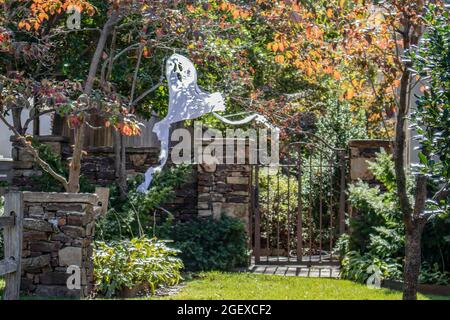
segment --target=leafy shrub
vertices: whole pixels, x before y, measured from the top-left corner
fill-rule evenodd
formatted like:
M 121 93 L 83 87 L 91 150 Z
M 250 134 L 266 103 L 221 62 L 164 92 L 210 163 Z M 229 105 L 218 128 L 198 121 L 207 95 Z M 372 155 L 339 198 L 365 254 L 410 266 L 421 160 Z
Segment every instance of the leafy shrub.
M 425 32 L 417 49 L 409 51 L 409 57 L 413 63 L 413 68 L 415 75 L 420 77 L 426 85 L 423 95 L 417 96 L 416 107 L 412 114 L 412 123 L 417 133 L 414 138 L 419 142 L 420 148 L 418 154 L 420 163 L 415 169 L 427 175 L 428 179 L 441 186 L 450 183 L 450 146 L 448 138 L 450 134 L 450 20 L 450 12 L 447 7 L 443 10 L 439 5 L 431 4 L 426 8 L 422 19 L 426 25 Z M 450 198 L 447 194 L 447 199 L 440 199 L 439 205 L 444 207 L 449 204 Z
M 349 279 L 360 282 L 366 282 L 370 275 L 367 270 L 372 266 L 376 266 L 381 272 L 381 277 L 389 279 L 397 279 L 401 278 L 401 266 L 397 259 L 391 258 L 380 259 L 379 257 L 370 253 L 362 254 L 357 251 L 350 251 L 345 256 L 341 262 L 342 269 L 341 270 L 341 278 Z
M 392 157 L 383 151 L 377 157 L 375 162 L 370 164 L 370 168 L 379 182 L 381 182 L 386 191 L 382 192 L 379 186 L 371 187 L 366 183 L 360 181 L 349 187 L 349 199 L 352 206 L 356 209 L 357 213 L 350 221 L 351 235 L 343 237 L 338 243 L 338 249 L 343 253 L 342 266 L 342 277 L 361 282 L 365 282 L 370 275 L 367 270 L 371 265 L 379 268 L 384 278 L 393 279 L 400 279 L 402 274 L 402 261 L 404 253 L 404 231 L 400 213 L 395 193 L 395 178 Z
M 357 281 L 364 282 L 369 276 L 366 269 L 372 265 L 378 266 L 382 272 L 383 278 L 396 279 L 402 279 L 402 262 L 404 255 L 404 228 L 401 219 L 401 215 L 396 194 L 395 175 L 392 158 L 382 151 L 377 157 L 376 161 L 369 166 L 378 181 L 382 183 L 383 193 L 379 186 L 369 187 L 366 183 L 358 182 L 349 187 L 349 199 L 352 205 L 357 211 L 357 215 L 350 220 L 351 235 L 345 235 L 337 242 L 337 248 L 343 257 L 342 264 L 342 277 Z M 436 217 L 426 225 L 422 240 L 422 253 L 424 261 L 421 272 L 421 279 L 427 283 L 444 283 L 449 272 L 445 272 L 447 259 L 447 253 L 450 247 L 450 240 L 448 233 L 450 218 L 444 215 Z M 412 195 L 412 180 L 408 178 L 408 189 Z
M 190 166 L 176 166 L 168 169 L 154 176 L 152 186 L 147 194 L 142 194 L 134 191 L 140 182 L 139 180 L 132 182 L 126 203 L 118 198 L 118 193 L 112 188 L 110 203 L 111 207 L 106 216 L 97 223 L 96 235 L 97 239 L 105 241 L 125 239 L 144 235 L 151 236 L 156 235 L 162 239 L 171 239 L 175 242 L 170 245 L 181 251 L 180 255 L 187 269 L 192 271 L 203 270 L 230 270 L 247 265 L 249 257 L 245 227 L 238 219 L 224 217 L 218 221 L 211 219 L 196 219 L 186 222 L 180 222 L 173 224 L 173 216 L 166 212 L 166 219 L 155 221 L 154 213 L 163 203 L 171 199 L 174 195 L 174 188 L 178 187 L 184 183 L 187 175 L 190 170 Z
M 392 242 L 388 239 L 382 236 L 385 231 L 392 234 L 392 230 L 383 230 L 382 235 L 378 234 L 371 235 L 370 245 L 367 251 L 363 253 L 358 250 L 349 250 L 350 235 L 347 235 L 340 237 L 336 245 L 340 252 L 344 252 L 343 258 L 341 261 L 341 277 L 359 282 L 365 282 L 371 274 L 368 271 L 369 267 L 376 266 L 381 272 L 381 277 L 388 279 L 400 279 L 402 275 L 401 255 L 400 258 L 391 253 L 397 250 L 397 246 L 402 246 L 402 242 L 398 243 Z M 398 238 L 398 234 L 393 233 L 394 238 Z
M 437 264 L 440 268 L 440 270 L 450 272 L 450 210 L 444 214 L 438 215 L 429 220 L 424 229 L 422 237 L 422 254 L 423 260 L 427 262 L 429 265 L 433 265 Z
M 450 132 L 450 11 L 437 4 L 430 3 L 425 9 L 422 16 L 422 20 L 426 26 L 424 34 L 417 48 L 409 51 L 408 55 L 412 62 L 414 75 L 420 77 L 425 86 L 423 94 L 416 96 L 416 107 L 412 112 L 412 124 L 416 132 L 414 139 L 418 141 L 419 147 L 418 152 L 419 164 L 413 166 L 414 171 L 424 173 L 428 180 L 428 194 L 427 209 L 442 211 L 442 213 L 433 217 L 425 227 L 422 239 L 422 246 L 423 258 L 427 263 L 422 266 L 425 279 L 440 281 L 438 276 L 429 276 L 433 274 L 444 274 L 450 272 L 450 193 L 448 187 L 450 183 L 450 144 L 448 139 Z
M 142 177 L 137 177 L 137 180 L 131 182 L 126 202 L 119 198 L 119 193 L 116 186 L 111 187 L 110 208 L 104 218 L 98 221 L 96 228 L 96 238 L 106 241 L 131 238 L 146 235 L 152 236 L 155 234 L 153 217 L 156 209 L 166 202 L 171 200 L 175 194 L 174 189 L 182 185 L 185 181 L 191 167 L 186 165 L 182 165 L 169 168 L 155 175 L 148 193 L 144 194 L 136 191 L 137 186 L 141 183 Z
M 436 262 L 432 267 L 429 263 L 425 262 L 424 262 L 421 267 L 421 271 L 419 279 L 419 283 L 430 284 L 445 285 L 449 285 L 450 283 L 450 273 L 445 271 L 443 273 L 440 269 L 439 265 Z
M 277 241 L 277 229 L 272 226 L 274 220 L 279 223 L 281 230 L 278 230 L 281 235 L 287 235 L 287 231 L 288 218 L 292 219 L 292 211 L 298 202 L 298 184 L 293 182 L 292 176 L 289 184 L 288 177 L 284 172 L 268 172 L 262 169 L 259 174 L 259 192 L 260 210 L 262 218 L 261 221 L 261 227 L 262 243 L 267 244 L 268 242 L 270 248 L 276 248 L 278 244 Z M 303 231 L 305 238 L 310 233 L 309 224 L 304 226 Z M 295 236 L 290 236 L 290 247 L 295 248 Z M 287 242 L 286 238 L 280 240 L 280 247 L 286 246 Z M 294 230 L 288 230 L 292 233 Z
M 159 286 L 172 285 L 177 284 L 181 279 L 181 274 L 180 272 L 183 267 L 182 261 L 176 257 L 178 251 L 167 246 L 165 242 L 154 239 L 140 238 L 135 238 L 130 240 L 114 241 L 108 244 L 104 242 L 96 242 L 94 253 L 94 270 L 97 292 L 107 297 L 111 297 L 125 287 L 131 288 L 136 285 L 144 284 L 148 284 L 152 294 Z
M 363 111 L 352 110 L 348 102 L 346 101 L 341 101 L 335 97 L 329 97 L 324 101 L 326 113 L 318 117 L 316 134 L 327 142 L 331 146 L 339 148 L 346 148 L 350 139 L 363 139 L 367 138 L 367 130 L 366 128 L 367 122 Z
M 215 220 L 211 218 L 199 218 L 186 222 L 179 222 L 173 226 L 170 235 L 174 241 L 173 245 L 181 251 L 180 255 L 187 269 L 191 271 L 222 270 L 232 270 L 239 267 L 244 267 L 248 265 L 249 259 L 249 252 L 247 246 L 247 239 L 244 225 L 239 219 L 224 216 L 219 220 Z

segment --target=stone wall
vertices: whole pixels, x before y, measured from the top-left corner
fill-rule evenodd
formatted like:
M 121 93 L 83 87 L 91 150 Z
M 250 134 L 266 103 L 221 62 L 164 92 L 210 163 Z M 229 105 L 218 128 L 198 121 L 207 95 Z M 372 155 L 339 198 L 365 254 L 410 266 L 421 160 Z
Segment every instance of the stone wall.
M 393 146 L 391 141 L 387 140 L 349 140 L 350 158 L 350 183 L 354 183 L 359 180 L 361 180 L 367 183 L 371 186 L 379 185 L 382 191 L 384 187 L 375 179 L 373 174 L 369 169 L 368 161 L 372 162 L 376 159 L 376 154 L 384 150 L 389 154 L 393 154 Z M 350 217 L 357 217 L 359 213 L 356 209 L 349 205 L 348 208 Z
M 22 258 L 22 267 L 21 290 L 26 293 L 42 296 L 69 297 L 87 297 L 94 286 L 92 257 L 93 251 L 92 245 L 98 200 L 96 194 L 36 193 L 24 192 L 24 228 Z M 70 274 L 66 273 L 67 268 L 72 265 L 80 267 L 81 275 L 81 290 L 69 290 L 66 283 Z
M 92 184 L 103 186 L 107 186 L 115 183 L 115 164 L 114 162 L 115 156 L 113 148 L 103 147 L 87 148 L 87 155 L 83 156 L 82 167 L 82 173 Z M 187 178 L 186 182 L 179 188 L 175 190 L 175 196 L 174 200 L 164 204 L 164 208 L 174 214 L 177 220 L 185 221 L 196 215 L 197 211 L 197 189 L 196 170 L 193 170 Z M 136 148 L 126 147 L 126 168 L 128 177 L 132 178 L 139 174 L 144 174 L 149 167 L 157 165 L 160 152 L 160 148 Z M 167 166 L 172 165 L 168 162 Z
M 388 140 L 349 140 L 350 158 L 350 179 L 352 183 L 360 179 L 372 185 L 378 184 L 373 174 L 369 169 L 368 161 L 374 161 L 376 157 L 376 154 L 380 152 L 384 149 L 388 153 L 392 154 L 393 150 L 392 142 Z
M 114 149 L 110 147 L 92 147 L 86 149 L 86 154 L 83 158 L 82 165 L 82 170 L 83 174 L 88 180 L 97 185 L 101 185 L 105 186 L 111 184 L 116 180 L 115 167 L 115 157 Z M 132 177 L 140 173 L 144 173 L 149 167 L 158 164 L 159 148 L 134 148 L 128 147 L 126 150 L 126 168 L 128 177 Z
M 197 216 L 198 210 L 197 206 L 198 190 L 198 176 L 197 167 L 193 166 L 192 170 L 189 174 L 184 184 L 179 188 L 175 189 L 175 198 L 171 201 L 163 205 L 164 208 L 175 215 L 175 219 L 178 221 L 187 221 Z M 161 212 L 163 215 L 165 214 Z
M 223 214 L 240 218 L 248 226 L 250 199 L 250 182 L 251 166 L 247 164 L 218 164 L 213 166 L 202 164 L 194 167 L 186 182 L 175 191 L 175 199 L 162 206 L 175 215 L 175 219 L 185 221 L 197 216 L 212 216 L 217 219 Z M 116 180 L 115 173 L 115 154 L 112 147 L 91 147 L 86 150 L 87 154 L 83 157 L 82 166 L 82 174 L 90 181 L 96 185 L 105 186 L 113 184 Z M 14 171 L 13 186 L 22 189 L 33 191 L 40 189 L 32 177 L 42 176 L 42 172 L 25 149 L 18 144 L 14 142 L 13 155 L 13 167 Z M 126 148 L 126 164 L 127 174 L 131 177 L 144 172 L 151 166 L 158 164 L 159 148 Z M 52 136 L 39 137 L 40 142 L 49 145 L 55 154 L 61 154 L 63 160 L 70 156 L 70 148 L 67 138 Z M 248 150 L 245 159 L 248 160 Z M 205 146 L 210 142 L 204 141 Z M 224 163 L 227 159 L 222 159 Z M 248 149 L 248 141 L 246 145 Z
M 198 170 L 197 176 L 198 186 L 198 216 L 205 217 L 211 216 L 215 219 L 219 219 L 223 215 L 238 218 L 243 222 L 249 232 L 251 192 L 251 178 L 252 166 L 248 162 L 248 142 L 246 145 L 245 164 L 210 164 L 203 163 L 197 166 Z M 226 162 L 226 154 L 222 160 L 221 158 L 221 163 Z M 203 141 L 204 145 L 208 145 L 208 141 Z
M 116 180 L 115 171 L 115 155 L 113 147 L 92 147 L 86 149 L 86 155 L 83 156 L 82 167 L 82 173 L 89 181 L 97 186 L 106 186 L 114 184 Z M 13 174 L 12 185 L 22 190 L 33 191 L 40 191 L 41 187 L 38 185 L 33 177 L 38 177 L 42 175 L 42 171 L 38 165 L 36 165 L 31 155 L 19 144 L 12 139 L 13 143 L 13 149 L 12 153 L 13 163 Z M 195 167 L 185 183 L 175 191 L 176 195 L 174 200 L 168 203 L 164 204 L 164 208 L 175 214 L 176 218 L 184 221 L 189 219 L 197 214 L 197 171 Z M 159 153 L 159 148 L 142 147 L 138 148 L 126 147 L 126 168 L 128 176 L 131 178 L 146 171 L 149 167 L 158 163 Z M 71 153 L 69 143 L 67 138 L 56 136 L 43 136 L 37 138 L 40 142 L 48 145 L 55 154 L 60 154 L 63 160 L 67 160 Z
M 115 171 L 115 155 L 113 147 L 88 147 L 82 161 L 82 174 L 90 181 L 96 184 L 105 186 L 112 183 L 116 180 Z M 12 154 L 14 175 L 12 183 L 17 187 L 22 187 L 31 190 L 36 190 L 37 186 L 31 177 L 43 175 L 40 167 L 35 164 L 33 158 L 22 145 L 14 141 L 15 140 L 12 136 L 13 147 Z M 133 176 L 140 173 L 144 173 L 149 167 L 158 163 L 159 152 L 159 148 L 134 148 L 130 147 L 126 149 L 126 168 L 128 176 Z M 39 142 L 48 145 L 55 154 L 60 155 L 64 162 L 71 156 L 71 152 L 68 139 L 63 137 L 53 136 L 43 136 L 37 138 Z
M 38 186 L 33 177 L 38 177 L 42 176 L 42 171 L 40 168 L 35 162 L 31 154 L 23 147 L 21 143 L 18 143 L 14 137 L 10 138 L 12 145 L 12 149 L 11 156 L 13 161 L 12 166 L 13 171 L 12 178 L 12 185 L 17 188 L 32 191 L 38 190 Z M 63 137 L 51 136 L 45 137 L 37 137 L 38 141 L 49 146 L 53 153 L 62 155 L 70 153 L 70 148 L 67 139 Z

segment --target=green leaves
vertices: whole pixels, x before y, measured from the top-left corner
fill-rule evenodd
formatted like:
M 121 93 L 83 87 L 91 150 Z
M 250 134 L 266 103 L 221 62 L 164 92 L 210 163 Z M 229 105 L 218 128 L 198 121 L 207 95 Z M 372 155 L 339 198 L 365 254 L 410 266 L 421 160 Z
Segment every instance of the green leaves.
M 421 267 L 421 273 L 419 279 L 420 283 L 425 283 L 441 285 L 446 285 L 450 284 L 450 273 L 445 271 L 440 271 L 440 266 L 436 263 L 435 263 L 431 266 L 428 262 L 424 262 Z
M 376 265 L 382 272 L 384 278 L 397 279 L 401 277 L 404 242 L 404 232 L 396 192 L 394 164 L 391 155 L 384 152 L 377 155 L 377 159 L 369 166 L 378 181 L 387 189 L 382 193 L 379 186 L 371 187 L 366 183 L 359 182 L 350 186 L 349 191 L 349 199 L 352 207 L 359 213 L 350 219 L 350 228 L 353 233 L 338 242 L 344 258 L 342 264 L 342 277 L 353 280 L 363 282 L 370 276 L 367 271 L 368 266 Z
M 428 164 L 428 160 L 426 156 L 422 153 L 424 152 L 419 151 L 418 156 L 420 161 L 423 165 L 427 165 Z
M 417 134 L 416 138 L 419 142 L 421 150 L 418 154 L 420 162 L 419 168 L 420 172 L 432 178 L 436 184 L 444 184 L 450 181 L 450 142 L 448 138 L 450 134 L 450 29 L 448 13 L 445 9 L 430 4 L 424 17 L 427 24 L 426 32 L 417 50 L 410 53 L 410 58 L 413 63 L 413 69 L 425 85 L 423 95 L 417 97 L 417 108 L 412 117 Z
M 181 279 L 181 269 L 184 267 L 182 261 L 176 257 L 178 251 L 167 246 L 165 242 L 154 239 L 140 238 L 134 238 L 130 240 L 114 241 L 110 243 L 100 242 L 95 242 L 94 259 L 94 271 L 96 280 L 97 292 L 107 297 L 111 297 L 126 287 L 131 288 L 138 285 L 147 285 L 151 293 L 154 293 L 157 288 L 164 285 L 176 285 Z
M 151 188 L 147 194 L 143 194 L 136 191 L 136 187 L 141 182 L 140 177 L 134 181 L 130 183 L 128 196 L 125 202 L 117 196 L 118 192 L 115 188 L 110 200 L 112 205 L 105 218 L 98 221 L 96 230 L 98 238 L 104 240 L 113 240 L 129 238 L 146 235 L 152 236 L 155 234 L 159 237 L 163 236 L 167 234 L 166 230 L 171 223 L 172 217 L 168 218 L 167 225 L 164 224 L 153 230 L 153 215 L 155 210 L 160 206 L 170 201 L 175 196 L 174 189 L 182 185 L 191 169 L 191 167 L 186 165 L 182 165 L 174 167 L 168 168 L 160 173 L 155 175 Z
M 224 216 L 219 220 L 215 220 L 211 218 L 203 219 L 200 218 L 174 225 L 170 235 L 174 241 L 174 246 L 181 251 L 180 256 L 183 260 L 188 270 L 193 271 L 222 270 L 224 271 L 246 266 L 248 262 L 249 253 L 247 247 L 247 240 L 245 228 L 241 221 L 237 219 Z

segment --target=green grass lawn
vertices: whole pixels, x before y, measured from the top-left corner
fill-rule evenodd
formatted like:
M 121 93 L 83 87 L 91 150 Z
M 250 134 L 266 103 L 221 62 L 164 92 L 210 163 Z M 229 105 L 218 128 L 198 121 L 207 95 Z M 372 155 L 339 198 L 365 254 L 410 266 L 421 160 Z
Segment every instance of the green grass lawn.
M 179 294 L 162 299 L 187 299 L 198 300 L 221 299 L 276 300 L 393 300 L 402 298 L 401 292 L 385 289 L 371 289 L 364 285 L 345 280 L 340 280 L 321 278 L 287 277 L 272 275 L 263 275 L 244 273 L 228 273 L 210 272 L 202 274 L 199 278 L 186 282 L 186 286 L 180 290 Z M 421 294 L 418 297 L 425 300 L 443 298 L 450 299 L 450 297 L 428 297 Z
M 175 295 L 156 299 L 165 299 L 208 300 L 215 299 L 220 300 L 225 299 L 236 300 L 240 299 L 247 300 L 390 300 L 401 299 L 402 295 L 401 292 L 385 289 L 369 289 L 364 285 L 345 280 L 340 280 L 320 278 L 287 277 L 272 275 L 261 275 L 245 273 L 229 273 L 210 272 L 202 274 L 198 277 L 192 280 L 186 282 L 184 287 Z M 441 299 L 450 300 L 449 296 L 444 297 L 434 296 L 426 296 L 419 293 L 419 299 L 425 300 L 432 299 Z M 5 283 L 0 278 L 0 296 Z M 32 299 L 38 299 L 36 296 Z

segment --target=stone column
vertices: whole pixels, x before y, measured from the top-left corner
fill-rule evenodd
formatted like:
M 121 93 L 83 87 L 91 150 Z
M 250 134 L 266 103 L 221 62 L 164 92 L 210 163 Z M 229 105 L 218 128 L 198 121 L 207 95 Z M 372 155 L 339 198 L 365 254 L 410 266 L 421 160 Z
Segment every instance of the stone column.
M 93 252 L 92 244 L 94 232 L 95 218 L 94 210 L 98 204 L 98 197 L 94 194 L 81 194 L 30 192 L 24 192 L 24 230 L 23 239 L 21 291 L 41 296 L 72 297 L 80 298 L 88 296 L 94 285 L 92 256 Z M 75 266 L 79 267 L 81 278 L 81 289 L 68 289 L 67 280 L 70 275 L 66 272 L 69 266 Z
M 360 179 L 372 186 L 381 185 L 376 180 L 373 174 L 369 169 L 368 161 L 372 162 L 376 159 L 376 154 L 380 152 L 384 149 L 387 153 L 392 154 L 393 152 L 393 146 L 391 141 L 387 140 L 349 140 L 350 156 L 350 182 L 354 183 Z M 357 210 L 351 206 L 349 206 L 349 215 L 355 218 L 358 214 Z
M 198 183 L 198 215 L 204 217 L 211 216 L 215 219 L 219 219 L 223 215 L 237 218 L 241 220 L 249 231 L 250 207 L 251 174 L 252 166 L 249 164 L 207 164 L 203 163 L 198 165 L 198 171 L 197 175 Z M 246 162 L 248 162 L 248 144 L 247 148 Z
M 380 152 L 384 149 L 387 153 L 392 154 L 393 152 L 393 146 L 391 141 L 387 140 L 349 140 L 350 156 L 350 174 L 351 182 L 354 182 L 360 179 L 368 183 L 373 185 L 378 184 L 375 180 L 374 176 L 369 169 L 368 161 L 372 162 L 376 159 L 376 154 Z

